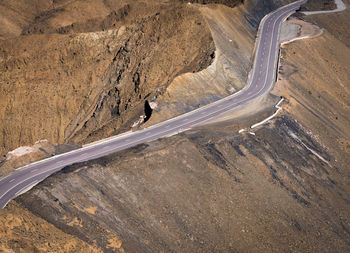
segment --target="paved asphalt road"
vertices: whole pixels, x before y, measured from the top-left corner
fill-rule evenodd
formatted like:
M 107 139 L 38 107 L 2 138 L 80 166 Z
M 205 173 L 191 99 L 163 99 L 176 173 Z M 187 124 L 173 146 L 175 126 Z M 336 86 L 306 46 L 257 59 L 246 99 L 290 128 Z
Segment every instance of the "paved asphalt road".
M 42 181 L 47 177 L 68 165 L 101 157 L 143 143 L 152 141 L 162 137 L 173 135 L 217 117 L 222 114 L 232 110 L 257 98 L 262 95 L 267 93 L 272 87 L 274 83 L 279 47 L 279 36 L 280 26 L 284 19 L 293 13 L 308 0 L 301 0 L 285 6 L 265 16 L 260 25 L 255 60 L 252 74 L 248 85 L 240 91 L 223 99 L 188 113 L 161 123 L 139 131 L 129 133 L 102 141 L 97 144 L 89 146 L 28 165 L 17 170 L 0 180 L 0 210 L 12 199 L 28 190 L 38 183 Z

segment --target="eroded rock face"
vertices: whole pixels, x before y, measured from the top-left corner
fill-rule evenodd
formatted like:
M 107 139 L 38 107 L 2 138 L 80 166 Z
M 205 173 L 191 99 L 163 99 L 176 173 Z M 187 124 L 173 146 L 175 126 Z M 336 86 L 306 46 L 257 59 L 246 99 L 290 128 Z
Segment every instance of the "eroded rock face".
M 76 252 L 99 253 L 103 251 L 96 246 L 92 246 L 71 235 L 65 233 L 53 225 L 22 208 L 17 203 L 11 203 L 6 210 L 1 212 L 0 221 L 0 250 L 4 252 L 53 252 Z
M 197 6 L 179 2 L 87 1 L 54 1 L 48 5 L 39 1 L 30 6 L 23 2 L 4 2 L 0 10 L 5 15 L 1 22 L 8 24 L 0 33 L 4 40 L 0 44 L 1 68 L 0 83 L 0 152 L 2 153 L 23 145 L 32 145 L 36 140 L 47 139 L 53 143 L 87 143 L 128 130 L 143 112 L 143 106 L 146 100 L 162 97 L 175 77 L 187 72 L 197 72 L 206 68 L 213 62 L 215 55 L 215 46 L 207 23 L 211 19 L 204 19 Z M 237 69 L 234 74 L 223 74 L 229 76 L 227 83 L 234 83 L 229 87 L 224 84 L 215 96 L 215 88 L 208 93 L 202 92 L 196 96 L 197 100 L 182 105 L 165 96 L 161 108 L 167 103 L 175 105 L 162 111 L 157 115 L 168 115 L 149 122 L 150 124 L 203 104 L 208 103 L 241 88 L 246 80 L 251 62 L 254 35 L 260 18 L 271 9 L 278 7 L 281 1 L 269 1 L 264 6 L 256 0 L 245 2 L 243 10 L 237 12 L 239 24 L 231 37 L 237 34 L 237 38 L 232 42 L 237 49 L 233 67 Z M 222 64 L 221 68 L 224 72 L 233 66 L 227 62 Z M 24 18 L 13 13 L 14 9 L 24 11 Z M 234 1 L 229 3 L 239 6 L 240 1 Z M 241 43 L 246 45 L 239 50 L 237 44 Z M 176 91 L 168 94 L 181 97 Z M 201 90 L 207 89 L 202 83 Z M 247 35 L 247 41 L 241 38 Z
M 208 25 L 215 43 L 215 54 L 213 54 L 214 61 L 209 67 L 199 72 L 193 73 L 186 73 L 178 76 L 169 84 L 164 93 L 157 100 L 158 105 L 157 109 L 153 112 L 152 117 L 146 124 L 147 126 L 166 120 L 210 103 L 237 92 L 247 84 L 249 74 L 253 63 L 256 32 L 261 18 L 270 11 L 280 6 L 281 1 L 269 1 L 263 2 L 262 1 L 246 1 L 235 8 L 230 8 L 222 4 L 214 5 L 196 5 L 204 17 Z
M 192 0 L 188 1 L 182 0 L 184 2 L 190 3 L 207 4 L 222 4 L 231 7 L 235 7 L 240 4 L 244 3 L 244 0 Z
M 27 27 L 35 27 L 40 24 L 51 29 L 33 29 L 41 35 L 22 36 L 18 39 L 8 39 L 1 42 L 0 109 L 0 136 L 2 153 L 18 146 L 30 144 L 40 139 L 47 139 L 53 143 L 76 142 L 87 142 L 103 138 L 123 129 L 129 129 L 135 119 L 143 114 L 143 106 L 146 98 L 152 96 L 160 86 L 166 87 L 175 76 L 185 71 L 197 71 L 209 65 L 213 59 L 209 56 L 214 50 L 214 45 L 206 24 L 199 12 L 190 6 L 173 3 L 167 4 L 137 4 L 127 8 L 118 9 L 123 15 L 105 12 L 113 7 L 107 6 L 97 8 L 97 14 L 106 16 L 99 19 L 80 20 L 80 27 L 73 25 L 71 30 L 64 30 L 70 35 L 60 35 L 57 27 L 65 27 L 60 21 L 69 14 L 72 22 L 80 17 L 74 12 L 78 1 L 61 7 L 57 13 L 45 13 L 46 23 L 39 18 Z M 90 6 L 83 4 L 91 13 L 94 5 Z M 85 28 L 82 23 L 94 25 Z M 133 22 L 126 20 L 126 15 L 130 20 L 134 18 Z M 49 28 L 56 27 L 56 31 Z
M 95 243 L 105 251 L 112 250 L 107 248 L 106 231 L 110 231 L 120 239 L 124 250 L 134 252 L 174 251 L 179 252 L 248 251 L 248 250 L 280 252 L 286 250 L 316 251 L 325 250 L 348 251 L 350 246 L 348 234 L 343 232 L 348 226 L 350 201 L 348 196 L 349 188 L 339 172 L 332 165 L 334 159 L 289 115 L 285 115 L 256 131 L 254 136 L 248 133 L 240 134 L 231 126 L 218 125 L 146 144 L 103 158 L 69 167 L 62 172 L 48 179 L 30 192 L 20 197 L 17 201 L 34 213 L 58 227 L 63 231 L 91 244 Z M 324 161 L 315 156 L 310 149 L 317 153 Z M 334 212 L 334 206 L 338 211 Z
M 312 11 L 327 10 L 331 10 L 336 9 L 337 6 L 336 5 L 334 0 L 327 0 L 321 1 L 313 0 L 309 0 L 307 3 L 302 6 L 301 10 L 304 11 Z
M 163 251 L 188 252 L 245 251 L 268 252 L 308 251 L 313 252 L 327 251 L 350 252 L 349 181 L 349 124 L 348 87 L 349 49 L 346 28 L 338 23 L 347 24 L 350 13 L 346 12 L 330 22 L 331 16 L 308 18 L 329 30 L 320 38 L 288 45 L 282 51 L 283 56 L 281 82 L 274 92 L 285 96 L 288 102 L 283 108 L 287 112 L 254 131 L 255 135 L 247 133 L 237 134 L 240 128 L 249 126 L 265 116 L 222 123 L 193 130 L 189 132 L 143 145 L 93 161 L 68 167 L 62 172 L 54 175 L 15 201 L 10 202 L 7 208 L 0 212 L 0 220 L 6 226 L 0 226 L 0 249 L 47 250 L 57 251 L 61 245 L 68 245 L 65 251 L 146 252 Z M 115 37 L 128 35 L 130 30 L 116 30 Z M 113 39 L 114 44 L 106 39 L 106 43 L 122 49 L 122 44 Z M 310 69 L 315 73 L 319 75 L 310 75 Z M 58 240 L 60 244 L 49 244 Z M 143 80 L 136 76 L 134 80 Z

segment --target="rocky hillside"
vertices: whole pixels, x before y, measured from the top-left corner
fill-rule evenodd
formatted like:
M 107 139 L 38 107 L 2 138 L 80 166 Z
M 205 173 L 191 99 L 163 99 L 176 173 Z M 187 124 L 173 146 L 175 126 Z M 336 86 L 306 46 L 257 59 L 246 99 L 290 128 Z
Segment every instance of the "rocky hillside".
M 4 24 L 0 30 L 0 71 L 0 153 L 3 154 L 20 146 L 31 145 L 40 140 L 46 139 L 53 143 L 87 143 L 128 130 L 144 114 L 146 101 L 150 102 L 155 100 L 160 104 L 158 116 L 149 125 L 225 96 L 242 88 L 247 78 L 252 61 L 255 33 L 260 20 L 266 13 L 280 5 L 283 1 L 245 1 L 243 6 L 240 1 L 207 1 L 199 3 L 211 3 L 205 8 L 201 8 L 197 5 L 175 1 L 49 1 L 39 0 L 29 5 L 26 1 L 1 1 L 0 6 L 0 21 Z M 215 56 L 219 59 L 220 51 L 226 61 L 217 60 L 217 64 L 211 66 L 221 72 L 228 72 L 225 76 L 209 84 L 212 88 L 208 89 L 208 84 L 200 81 L 190 86 L 196 92 L 197 101 L 190 100 L 192 96 L 182 99 L 183 105 L 173 99 L 188 94 L 182 90 L 188 90 L 188 81 L 173 82 L 174 78 L 187 72 L 192 73 L 206 69 L 213 61 Z M 232 51 L 222 40 L 230 39 L 236 51 Z M 233 9 L 214 5 L 213 2 L 238 7 Z M 179 92 L 173 88 L 168 91 L 168 86 L 184 88 Z M 225 31 L 215 30 L 219 25 L 225 25 Z M 231 57 L 225 59 L 229 52 Z M 227 38 L 223 34 L 231 35 Z M 174 105 L 170 109 L 167 105 Z M 209 80 L 205 74 L 205 80 Z
M 317 0 L 308 0 L 308 2 L 304 5 L 302 6 L 301 10 L 304 11 L 310 11 L 317 10 L 315 11 L 324 10 L 331 10 L 336 9 L 336 5 L 334 1 L 335 0 L 325 0 L 321 1 Z
M 238 134 L 238 129 L 234 122 L 199 129 L 180 135 L 143 145 L 87 163 L 72 166 L 47 180 L 38 187 L 16 201 L 29 210 L 65 232 L 106 251 L 152 252 L 157 251 L 196 252 L 231 251 L 256 251 L 263 252 L 336 250 L 341 253 L 350 249 L 348 229 L 349 187 L 342 175 L 347 172 L 335 166 L 333 157 L 290 115 L 286 114 L 251 134 Z M 115 247 L 110 247 L 109 241 L 114 234 L 121 242 Z M 320 155 L 324 160 L 318 158 L 310 149 Z M 240 120 L 248 125 L 252 121 Z
M 278 1 L 268 1 L 263 3 L 260 1 L 247 1 L 233 9 L 223 5 L 207 5 L 199 6 L 200 11 L 207 21 L 210 30 L 213 37 L 216 49 L 214 62 L 207 68 L 197 73 L 188 73 L 180 75 L 173 80 L 166 89 L 164 93 L 156 99 L 157 107 L 152 111 L 152 116 L 145 126 L 151 125 L 179 115 L 215 101 L 238 91 L 246 85 L 252 66 L 254 54 L 255 36 L 261 18 L 271 10 L 282 4 Z
M 199 12 L 193 7 L 178 3 L 162 3 L 132 2 L 121 5 L 119 1 L 71 1 L 58 5 L 51 5 L 52 10 L 33 10 L 34 18 L 31 22 L 29 17 L 21 32 L 21 39 L 11 37 L 10 32 L 3 32 L 3 38 L 8 38 L 0 42 L 1 73 L 0 78 L 0 151 L 5 152 L 22 145 L 30 145 L 42 138 L 54 143 L 75 142 L 86 142 L 111 135 L 124 126 L 128 129 L 143 113 L 145 100 L 157 91 L 159 87 L 168 85 L 174 77 L 186 71 L 196 72 L 206 67 L 211 63 L 214 44 L 205 21 Z M 10 14 L 9 9 L 20 12 L 22 5 L 12 6 L 12 1 L 1 3 L 4 13 Z M 6 22 L 23 22 L 11 16 Z
M 278 99 L 281 94 L 285 97 L 282 113 L 266 124 L 253 129 L 248 127 L 274 113 L 274 108 L 263 107 L 253 108 L 254 113 L 247 116 L 246 112 L 227 115 L 224 121 L 196 128 L 182 134 L 148 143 L 96 160 L 67 167 L 63 171 L 52 176 L 9 204 L 0 214 L 0 250 L 11 251 L 131 252 L 344 252 L 350 251 L 350 175 L 349 171 L 350 155 L 349 117 L 350 113 L 349 101 L 350 46 L 348 42 L 349 9 L 341 13 L 306 17 L 302 18 L 323 28 L 323 34 L 313 39 L 296 41 L 283 47 L 279 79 L 273 92 L 279 96 L 270 95 L 263 99 L 270 101 Z M 254 35 L 254 19 L 247 15 L 246 27 Z M 254 10 L 252 1 L 244 3 L 246 10 Z M 242 128 L 248 131 L 239 133 Z
M 185 1 L 187 0 L 182 0 L 183 3 L 195 3 L 204 5 L 209 4 L 220 4 L 225 5 L 232 8 L 235 7 L 240 4 L 244 3 L 244 0 L 193 0 Z

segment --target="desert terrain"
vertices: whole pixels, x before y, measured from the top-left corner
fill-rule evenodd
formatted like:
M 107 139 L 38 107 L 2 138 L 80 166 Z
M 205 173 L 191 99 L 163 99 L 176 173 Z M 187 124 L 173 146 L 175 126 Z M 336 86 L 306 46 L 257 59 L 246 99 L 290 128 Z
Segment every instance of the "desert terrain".
M 314 16 L 294 15 L 288 22 L 298 25 L 298 36 L 311 35 L 309 39 L 298 40 L 282 46 L 277 82 L 272 92 L 252 107 L 226 115 L 222 119 L 177 135 L 148 143 L 105 157 L 67 167 L 8 204 L 0 213 L 0 250 L 7 252 L 348 252 L 350 248 L 350 189 L 349 82 L 350 78 L 349 9 L 343 12 Z M 55 144 L 83 144 L 127 130 L 143 115 L 146 100 L 158 105 L 147 124 L 152 124 L 216 100 L 242 88 L 247 80 L 253 59 L 255 37 L 260 20 L 266 13 L 289 1 L 196 1 L 192 3 L 156 1 L 68 1 L 39 1 L 28 7 L 24 2 L 1 2 L 2 21 L 8 29 L 1 29 L 0 132 L 2 153 L 44 139 Z M 252 125 L 274 113 L 280 96 L 284 97 L 279 114 L 266 123 L 252 129 Z M 333 2 L 321 5 L 311 1 L 304 10 L 333 9 Z M 17 12 L 26 13 L 18 19 Z M 225 45 L 228 38 L 232 48 Z

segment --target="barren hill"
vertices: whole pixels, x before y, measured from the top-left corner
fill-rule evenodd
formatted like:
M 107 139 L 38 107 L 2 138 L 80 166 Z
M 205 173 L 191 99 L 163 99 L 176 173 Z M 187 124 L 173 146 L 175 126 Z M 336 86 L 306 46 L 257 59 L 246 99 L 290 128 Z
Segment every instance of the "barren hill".
M 348 9 L 341 13 L 299 18 L 317 25 L 314 29 L 324 29 L 316 38 L 296 41 L 283 46 L 277 83 L 272 94 L 263 98 L 264 106 L 257 106 L 248 114 L 245 108 L 209 125 L 196 128 L 184 133 L 145 144 L 102 158 L 68 167 L 44 181 L 0 211 L 0 249 L 6 251 L 97 252 L 350 252 L 350 173 L 349 98 L 350 48 L 348 37 L 349 13 Z M 195 94 L 202 103 L 211 102 L 204 98 L 216 90 L 219 97 L 229 93 L 224 85 L 213 88 L 192 80 L 206 77 L 214 66 L 224 66 L 216 63 L 225 47 L 219 45 L 223 40 L 215 30 L 219 24 L 231 31 L 234 53 L 230 57 L 231 75 L 225 77 L 234 79 L 234 88 L 241 88 L 249 72 L 257 25 L 265 13 L 277 7 L 280 2 L 247 0 L 242 4 L 234 2 L 234 8 L 214 4 L 198 5 L 163 1 L 145 2 L 128 2 L 129 7 L 113 7 L 113 1 L 94 2 L 93 8 L 86 7 L 86 17 L 74 16 L 76 5 L 83 8 L 83 1 L 55 1 L 43 9 L 29 8 L 27 22 L 17 22 L 19 33 L 3 33 L 5 39 L 0 44 L 3 53 L 0 108 L 4 150 L 48 136 L 52 142 L 90 141 L 127 128 L 143 113 L 145 101 L 155 96 L 158 106 L 148 123 L 156 122 L 196 106 L 196 99 L 191 102 L 191 95 Z M 249 127 L 274 113 L 273 102 L 277 101 L 282 94 L 285 98 L 281 113 L 265 124 L 253 129 Z M 69 16 L 74 21 L 57 26 L 56 18 Z M 109 17 L 120 17 L 112 30 L 103 26 L 113 27 Z M 195 88 L 186 90 L 187 81 L 191 81 Z M 24 31 L 37 34 L 16 37 Z M 312 2 L 306 9 L 320 7 Z M 303 35 L 305 27 L 299 27 L 298 33 Z

